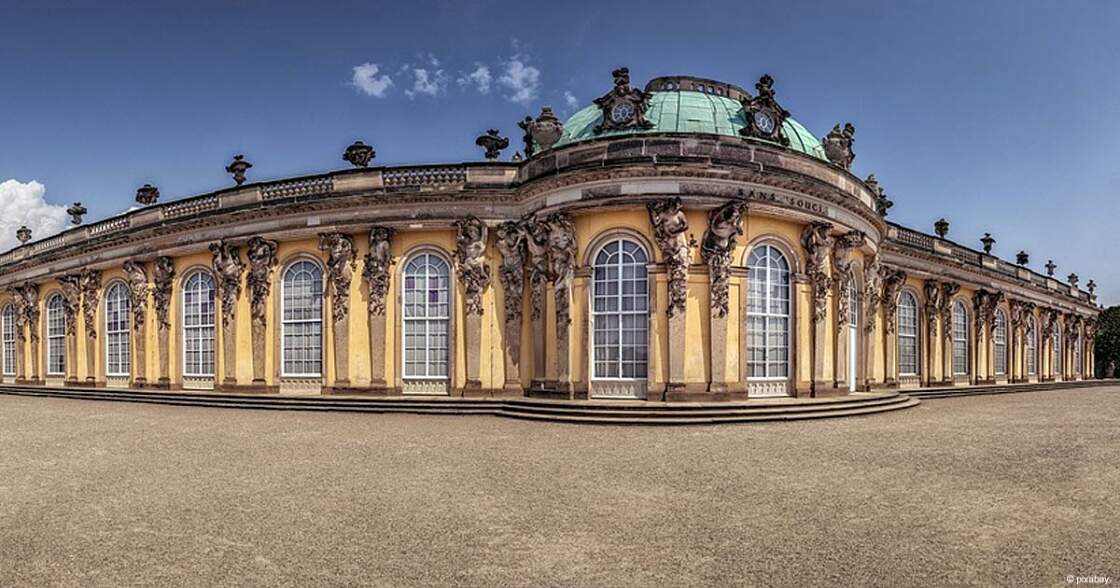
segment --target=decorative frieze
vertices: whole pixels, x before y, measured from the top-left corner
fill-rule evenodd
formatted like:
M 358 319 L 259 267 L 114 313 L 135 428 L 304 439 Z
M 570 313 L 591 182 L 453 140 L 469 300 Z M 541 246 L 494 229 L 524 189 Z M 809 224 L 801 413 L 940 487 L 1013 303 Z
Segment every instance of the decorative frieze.
M 709 268 L 710 282 L 711 314 L 716 317 L 725 317 L 729 310 L 729 290 L 731 258 L 736 245 L 736 236 L 743 234 L 742 223 L 742 215 L 746 208 L 746 203 L 739 201 L 731 201 L 709 212 L 708 224 L 701 246 L 701 256 Z
M 688 268 L 691 262 L 691 249 L 693 244 L 687 235 L 688 223 L 681 199 L 677 197 L 672 199 L 648 202 L 647 206 L 655 240 L 662 253 L 668 272 L 668 315 L 672 317 L 684 313 L 687 301 Z
M 481 316 L 483 312 L 482 296 L 485 289 L 489 286 L 491 278 L 490 269 L 485 256 L 488 237 L 488 227 L 479 219 L 472 216 L 454 223 L 457 232 L 455 253 L 459 278 L 464 290 L 465 311 L 469 315 Z

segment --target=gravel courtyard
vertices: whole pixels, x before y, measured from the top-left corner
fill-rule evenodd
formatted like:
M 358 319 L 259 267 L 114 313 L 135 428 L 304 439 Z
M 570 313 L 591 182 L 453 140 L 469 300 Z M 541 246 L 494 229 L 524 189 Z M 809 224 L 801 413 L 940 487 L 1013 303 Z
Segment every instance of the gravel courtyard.
M 491 417 L 285 413 L 0 396 L 0 586 L 80 585 L 669 586 L 788 585 L 1067 585 L 1066 575 L 1120 577 L 1120 387 L 927 401 L 915 409 L 861 418 L 805 422 L 684 428 L 608 427 L 531 423 Z

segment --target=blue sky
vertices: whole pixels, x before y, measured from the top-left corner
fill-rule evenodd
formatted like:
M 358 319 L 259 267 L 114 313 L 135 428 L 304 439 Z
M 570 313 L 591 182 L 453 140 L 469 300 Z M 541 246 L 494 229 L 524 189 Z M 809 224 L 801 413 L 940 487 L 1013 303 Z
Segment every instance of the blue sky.
M 49 204 L 86 203 L 93 221 L 126 210 L 142 183 L 158 184 L 165 201 L 229 185 L 223 166 L 238 152 L 254 163 L 250 178 L 269 179 L 343 168 L 340 152 L 358 138 L 377 147 L 376 165 L 480 159 L 474 137 L 493 126 L 518 141 L 517 120 L 547 104 L 569 115 L 568 94 L 581 106 L 611 87 L 610 70 L 627 64 L 637 84 L 657 75 L 690 74 L 751 86 L 761 73 L 772 73 L 782 105 L 819 137 L 839 121 L 857 125 L 855 173 L 875 173 L 896 203 L 889 218 L 928 232 L 941 215 L 952 221 L 951 238 L 974 247 L 985 231 L 997 238 L 995 251 L 1008 260 L 1025 248 L 1037 270 L 1052 257 L 1063 279 L 1071 270 L 1098 283 L 1102 303 L 1120 303 L 1120 267 L 1113 254 L 1120 182 L 1120 57 L 1120 4 L 1113 2 L 571 2 L 283 2 L 244 0 L 233 2 L 7 3 L 0 54 L 0 250 L 11 246 L 9 225 L 29 213 L 57 219 L 57 209 L 38 210 L 41 194 Z

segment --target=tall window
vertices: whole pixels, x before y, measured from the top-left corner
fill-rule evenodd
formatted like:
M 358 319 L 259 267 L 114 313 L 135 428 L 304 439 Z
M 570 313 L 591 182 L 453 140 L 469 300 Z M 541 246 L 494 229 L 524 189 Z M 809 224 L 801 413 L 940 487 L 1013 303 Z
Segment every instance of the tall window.
M 199 270 L 187 279 L 183 293 L 184 375 L 198 377 L 213 377 L 215 372 L 215 284 L 210 274 Z
M 282 276 L 282 318 L 283 376 L 320 377 L 322 372 L 323 290 L 323 274 L 320 266 L 310 261 L 303 260 L 290 265 Z
M 1006 316 L 1002 310 L 997 310 L 995 318 L 993 333 L 993 341 L 995 357 L 994 360 L 995 373 L 998 375 L 1005 375 L 1007 371 L 1007 323 Z
M 1026 359 L 1028 375 L 1035 375 L 1037 371 L 1037 337 L 1036 324 L 1033 317 L 1028 317 L 1026 337 L 1027 357 Z
M 63 306 L 63 300 L 61 295 L 55 294 L 48 299 L 47 306 L 47 374 L 52 375 L 63 375 L 65 371 L 65 328 Z
M 902 292 L 898 310 L 898 328 L 899 374 L 909 376 L 918 375 L 918 311 L 916 299 L 910 292 Z
M 14 306 L 10 304 L 5 307 L 0 315 L 0 332 L 2 343 L 2 366 L 4 375 L 16 375 L 16 315 Z
M 594 378 L 643 379 L 647 377 L 648 329 L 648 302 L 647 253 L 638 243 L 624 239 L 616 239 L 604 245 L 596 255 L 593 269 Z
M 1082 371 L 1081 361 L 1082 353 L 1082 339 L 1080 330 L 1079 328 L 1074 350 L 1074 374 L 1080 375 Z
M 789 376 L 790 326 L 790 273 L 788 260 L 777 248 L 769 245 L 761 245 L 752 250 L 748 259 L 748 306 L 747 311 L 748 333 L 747 349 L 748 359 L 748 377 L 759 379 L 771 378 L 784 379 Z
M 1055 330 L 1053 336 L 1053 354 L 1052 352 L 1053 363 L 1051 369 L 1051 373 L 1055 375 L 1064 375 L 1062 356 L 1062 346 L 1061 327 L 1057 323 L 1054 328 Z
M 967 375 L 968 371 L 968 327 L 967 312 L 963 303 L 959 300 L 954 303 L 952 313 L 952 345 L 953 375 Z
M 118 282 L 107 291 L 105 302 L 105 309 L 106 373 L 110 376 L 127 376 L 130 372 L 130 326 L 129 322 L 130 304 L 127 288 L 125 284 Z
M 404 377 L 414 379 L 447 379 L 449 370 L 450 267 L 443 258 L 432 253 L 421 253 L 410 259 L 405 268 L 403 277 Z

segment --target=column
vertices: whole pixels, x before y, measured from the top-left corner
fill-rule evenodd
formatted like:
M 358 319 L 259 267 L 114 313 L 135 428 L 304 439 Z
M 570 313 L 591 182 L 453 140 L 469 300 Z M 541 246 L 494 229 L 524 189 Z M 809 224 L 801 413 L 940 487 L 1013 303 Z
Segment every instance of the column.
M 72 386 L 78 384 L 77 333 L 77 318 L 80 306 L 81 284 L 80 276 L 76 274 L 69 274 L 59 278 L 64 304 L 64 319 L 66 351 L 65 363 L 66 381 L 66 386 Z
M 218 291 L 221 302 L 221 340 L 224 376 L 220 388 L 228 390 L 236 388 L 236 332 L 237 304 L 241 293 L 244 264 L 241 259 L 239 247 L 221 241 L 210 245 L 213 266 L 218 279 Z
M 140 388 L 146 386 L 146 313 L 150 288 L 144 264 L 129 260 L 124 263 L 122 267 L 127 276 L 132 326 L 131 330 L 132 362 L 132 386 Z
M 158 354 L 158 380 L 154 387 L 165 389 L 170 388 L 170 355 L 169 345 L 171 325 L 170 320 L 170 312 L 175 269 L 171 258 L 165 256 L 157 259 L 154 265 L 153 276 L 153 299 L 156 317 Z
M 348 235 L 337 233 L 320 234 L 319 249 L 327 253 L 327 276 L 331 299 L 331 326 L 335 372 L 335 379 L 329 391 L 344 392 L 350 388 L 349 367 L 349 332 L 350 290 L 356 263 L 356 253 L 353 239 Z
M 669 399 L 685 393 L 684 375 L 685 319 L 686 314 L 688 270 L 692 260 L 691 243 L 688 234 L 689 226 L 680 197 L 647 203 L 647 209 L 655 240 L 662 254 L 662 258 L 667 270 L 667 315 L 669 347 L 669 374 L 664 399 Z
M 101 287 L 101 272 L 93 270 L 84 270 L 81 275 L 82 305 L 83 318 L 86 340 L 86 371 L 87 375 L 85 381 L 87 385 L 96 385 L 97 379 L 97 358 L 98 354 L 97 323 L 97 313 L 99 292 Z

